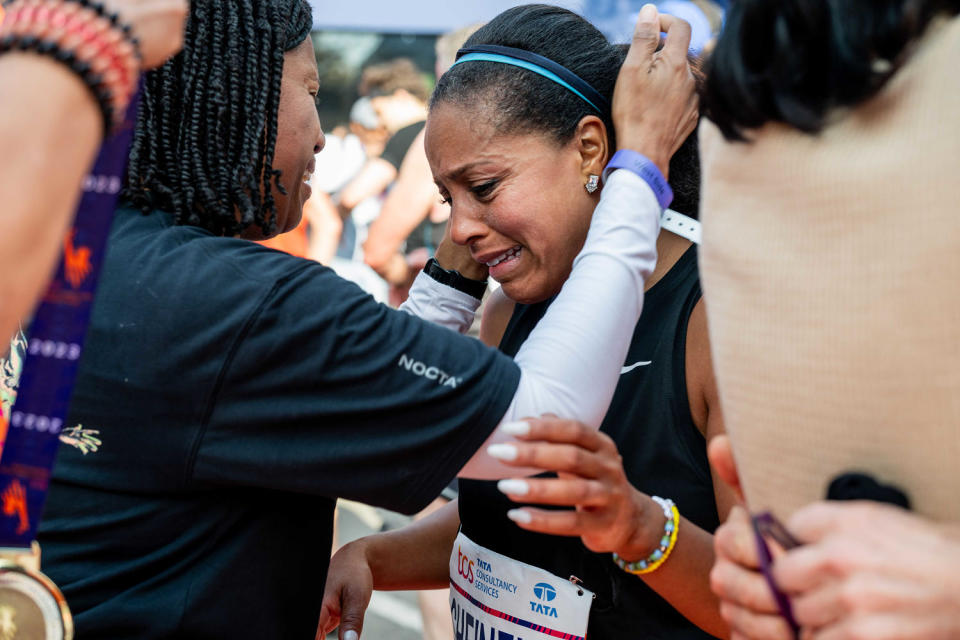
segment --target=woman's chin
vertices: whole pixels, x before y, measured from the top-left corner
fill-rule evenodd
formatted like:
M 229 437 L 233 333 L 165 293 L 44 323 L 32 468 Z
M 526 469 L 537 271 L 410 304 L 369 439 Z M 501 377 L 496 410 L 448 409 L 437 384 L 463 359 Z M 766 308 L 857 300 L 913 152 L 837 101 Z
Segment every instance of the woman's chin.
M 536 285 L 524 280 L 501 283 L 502 290 L 507 297 L 519 304 L 535 304 L 543 301 L 558 293 L 561 287 L 545 287 L 541 285 Z

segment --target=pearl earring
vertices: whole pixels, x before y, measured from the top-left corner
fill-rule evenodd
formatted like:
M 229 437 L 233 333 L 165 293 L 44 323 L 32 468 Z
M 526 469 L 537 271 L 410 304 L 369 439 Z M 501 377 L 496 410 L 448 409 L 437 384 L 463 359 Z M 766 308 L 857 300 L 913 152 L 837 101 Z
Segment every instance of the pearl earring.
M 585 186 L 588 193 L 593 194 L 598 189 L 600 176 L 595 174 L 590 174 L 587 182 Z

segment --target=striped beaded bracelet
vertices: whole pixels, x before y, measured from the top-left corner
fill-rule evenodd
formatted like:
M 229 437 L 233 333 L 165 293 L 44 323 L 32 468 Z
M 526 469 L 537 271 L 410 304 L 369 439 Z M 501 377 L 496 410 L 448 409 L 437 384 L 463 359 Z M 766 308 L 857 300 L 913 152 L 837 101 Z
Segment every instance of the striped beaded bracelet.
M 653 496 L 652 498 L 663 510 L 666 521 L 664 525 L 664 532 L 659 545 L 647 558 L 634 562 L 628 562 L 624 560 L 616 553 L 612 554 L 614 561 L 621 570 L 636 575 L 650 574 L 660 568 L 666 561 L 676 545 L 680 519 L 679 511 L 672 500 Z
M 89 0 L 8 0 L 4 3 L 6 14 L 0 26 L 0 54 L 10 51 L 33 52 L 50 57 L 68 66 L 88 87 L 100 106 L 106 134 L 122 121 L 138 82 L 141 58 L 138 41 L 132 36 L 131 28 L 97 2 Z

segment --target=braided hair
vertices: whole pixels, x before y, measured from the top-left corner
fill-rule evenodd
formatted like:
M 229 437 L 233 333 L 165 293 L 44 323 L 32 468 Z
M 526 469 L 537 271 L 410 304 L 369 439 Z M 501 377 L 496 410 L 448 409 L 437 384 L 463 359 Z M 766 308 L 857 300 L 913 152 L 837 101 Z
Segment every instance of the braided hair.
M 273 187 L 286 194 L 279 180 L 282 172 L 273 167 L 284 53 L 306 40 L 312 27 L 311 7 L 305 0 L 205 0 L 191 3 L 183 51 L 160 68 L 146 74 L 145 87 L 133 139 L 124 198 L 145 213 L 157 208 L 174 214 L 176 224 L 200 226 L 219 236 L 234 236 L 255 224 L 272 234 L 276 217 Z

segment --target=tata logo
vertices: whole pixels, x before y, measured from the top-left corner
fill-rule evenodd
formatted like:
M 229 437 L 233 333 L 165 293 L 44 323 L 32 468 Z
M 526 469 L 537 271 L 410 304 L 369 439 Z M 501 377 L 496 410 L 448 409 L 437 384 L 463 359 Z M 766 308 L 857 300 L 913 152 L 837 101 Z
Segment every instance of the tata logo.
M 461 549 L 458 545 L 458 571 L 459 575 L 467 580 L 472 585 L 475 579 L 473 568 L 474 564 L 466 554 L 463 554 Z
M 534 585 L 533 591 L 536 601 L 531 601 L 530 604 L 532 612 L 542 615 L 546 617 L 558 618 L 557 609 L 547 603 L 552 602 L 557 596 L 557 590 L 550 584 L 541 582 Z
M 557 593 L 554 587 L 547 583 L 537 583 L 533 589 L 536 599 L 545 602 L 551 602 L 556 598 Z
M 445 386 L 455 388 L 462 382 L 462 379 L 454 377 L 434 366 L 430 366 L 411 358 L 405 354 L 402 354 L 399 359 L 398 366 L 402 367 L 416 375 L 427 379 L 436 381 L 440 386 Z

